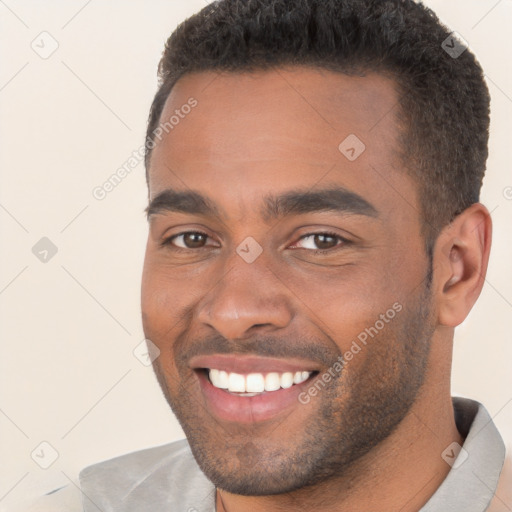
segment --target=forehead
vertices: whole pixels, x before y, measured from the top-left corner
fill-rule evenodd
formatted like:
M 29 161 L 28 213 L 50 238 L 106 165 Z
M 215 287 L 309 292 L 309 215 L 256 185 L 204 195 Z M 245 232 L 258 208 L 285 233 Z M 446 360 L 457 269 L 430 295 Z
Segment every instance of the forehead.
M 340 73 L 310 68 L 292 68 L 248 73 L 195 73 L 182 77 L 174 87 L 165 105 L 160 121 L 161 126 L 172 117 L 174 122 L 165 130 L 153 151 L 149 174 L 151 199 L 167 188 L 202 190 L 227 202 L 237 200 L 238 209 L 245 210 L 249 199 L 266 195 L 270 189 L 275 192 L 300 187 L 314 187 L 324 180 L 339 184 L 349 190 L 371 189 L 375 195 L 383 194 L 383 173 L 392 181 L 399 181 L 410 188 L 406 175 L 400 168 L 397 139 L 399 132 L 396 119 L 398 96 L 394 81 L 381 75 L 349 76 Z M 193 108 L 183 107 L 192 104 Z

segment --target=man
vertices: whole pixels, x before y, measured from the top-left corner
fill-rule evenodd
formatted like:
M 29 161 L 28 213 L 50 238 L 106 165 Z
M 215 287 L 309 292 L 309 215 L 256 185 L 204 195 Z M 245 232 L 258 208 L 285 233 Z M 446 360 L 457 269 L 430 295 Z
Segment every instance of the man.
M 159 68 L 161 82 L 149 117 L 146 164 L 149 193 L 149 232 L 142 287 L 142 315 L 149 348 L 160 354 L 152 363 L 162 390 L 183 428 L 188 440 L 131 454 L 86 468 L 80 476 L 84 510 L 250 512 L 265 511 L 485 511 L 494 498 L 493 507 L 507 506 L 497 489 L 504 458 L 504 444 L 485 408 L 475 401 L 450 398 L 450 370 L 454 328 L 465 319 L 483 287 L 491 243 L 491 221 L 487 209 L 478 201 L 487 155 L 489 97 L 479 64 L 426 7 L 409 0 L 224 0 L 211 4 L 177 28 L 168 41 Z

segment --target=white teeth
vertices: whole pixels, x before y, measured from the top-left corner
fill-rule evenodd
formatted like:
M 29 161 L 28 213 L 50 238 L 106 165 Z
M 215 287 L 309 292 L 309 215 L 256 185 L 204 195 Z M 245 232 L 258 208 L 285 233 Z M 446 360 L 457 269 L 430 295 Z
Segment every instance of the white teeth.
M 286 389 L 295 384 L 300 384 L 309 378 L 312 372 L 304 371 L 278 373 L 276 372 L 271 372 L 265 375 L 261 373 L 251 373 L 247 375 L 238 374 L 233 372 L 229 373 L 225 371 L 216 369 L 209 369 L 209 377 L 213 386 L 222 389 L 235 393 L 245 393 L 241 396 L 254 396 L 265 391 L 275 391 L 281 388 Z
M 294 376 L 293 377 L 293 383 L 295 384 L 299 384 L 301 382 L 302 372 L 295 372 Z
M 293 384 L 294 374 L 290 372 L 286 372 L 281 375 L 281 387 L 285 389 L 290 388 Z
M 225 371 L 219 371 L 218 382 L 219 380 L 219 385 L 218 387 L 222 389 L 227 389 L 229 385 L 229 377 L 227 372 Z
M 220 371 L 216 369 L 211 369 L 209 373 L 209 376 L 210 380 L 215 387 L 220 387 L 219 384 L 219 375 Z
M 216 369 L 211 369 L 209 375 L 210 379 L 213 385 L 218 388 L 223 389 L 228 389 L 228 374 L 224 371 L 220 371 Z
M 296 372 L 294 376 L 294 384 L 299 384 L 305 381 L 310 377 L 311 373 L 312 372 L 303 371 L 301 372 Z
M 254 393 L 263 392 L 265 389 L 265 380 L 262 374 L 257 373 L 253 373 L 246 376 L 246 391 L 250 393 Z
M 280 378 L 278 373 L 274 372 L 267 374 L 265 378 L 265 391 L 274 391 L 280 389 Z
M 246 388 L 245 377 L 242 375 L 235 373 L 230 373 L 228 380 L 228 390 L 231 392 L 245 392 Z

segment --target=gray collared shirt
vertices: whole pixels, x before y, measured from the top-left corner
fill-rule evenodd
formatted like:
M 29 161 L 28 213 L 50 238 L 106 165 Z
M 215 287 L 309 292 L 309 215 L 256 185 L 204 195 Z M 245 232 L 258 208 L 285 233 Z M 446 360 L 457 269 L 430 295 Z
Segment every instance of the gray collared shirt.
M 197 465 L 186 440 L 176 442 L 132 453 L 87 467 L 80 474 L 81 493 L 68 487 L 44 497 L 40 502 L 41 508 L 36 507 L 29 510 L 59 511 L 110 512 L 139 512 L 146 509 L 155 512 L 215 512 L 215 487 L 205 476 Z M 457 428 L 465 438 L 462 449 L 454 445 L 440 454 L 452 468 L 439 488 L 419 512 L 484 512 L 488 507 L 496 490 L 505 455 L 505 447 L 500 435 L 486 409 L 478 402 L 461 398 L 453 398 Z M 82 507 L 76 503 L 76 508 L 68 500 L 65 508 L 58 506 L 59 495 L 63 496 L 67 493 L 74 492 L 74 498 L 67 498 L 75 503 L 82 494 Z

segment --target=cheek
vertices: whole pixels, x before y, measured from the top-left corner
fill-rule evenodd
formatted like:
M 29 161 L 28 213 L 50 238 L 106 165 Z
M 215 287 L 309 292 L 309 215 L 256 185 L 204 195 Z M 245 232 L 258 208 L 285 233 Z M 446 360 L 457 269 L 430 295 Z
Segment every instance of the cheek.
M 162 272 L 161 268 L 149 252 L 146 256 L 142 278 L 141 293 L 141 303 L 142 317 L 145 335 L 158 345 L 160 341 L 176 322 L 176 319 L 180 306 L 183 302 L 180 292 L 180 287 L 175 284 L 172 278 L 172 272 Z
M 308 320 L 336 342 L 342 352 L 349 349 L 352 342 L 361 334 L 362 340 L 368 328 L 374 327 L 377 321 L 381 328 L 380 315 L 391 309 L 389 316 L 394 316 L 393 306 L 403 294 L 399 292 L 401 284 L 391 276 L 394 274 L 383 271 L 387 264 L 375 265 L 368 261 L 336 268 L 327 268 L 313 273 L 310 266 L 308 273 L 287 268 L 280 272 L 282 281 L 286 283 L 299 309 Z M 385 327 L 387 331 L 389 321 Z
M 171 266 L 156 254 L 147 251 L 142 278 L 141 293 L 141 302 L 142 318 L 145 335 L 161 348 L 160 346 L 176 338 L 190 327 L 194 305 L 207 288 L 205 276 L 198 273 L 193 274 L 177 267 Z
M 180 387 L 179 372 L 174 355 L 174 349 L 177 339 L 188 327 L 183 323 L 186 316 L 184 312 L 186 299 L 186 292 L 173 277 L 173 271 L 163 272 L 161 266 L 154 264 L 150 255 L 146 257 L 142 279 L 141 296 L 142 322 L 145 337 L 158 347 L 160 354 L 156 362 L 161 382 L 173 395 L 177 394 Z

